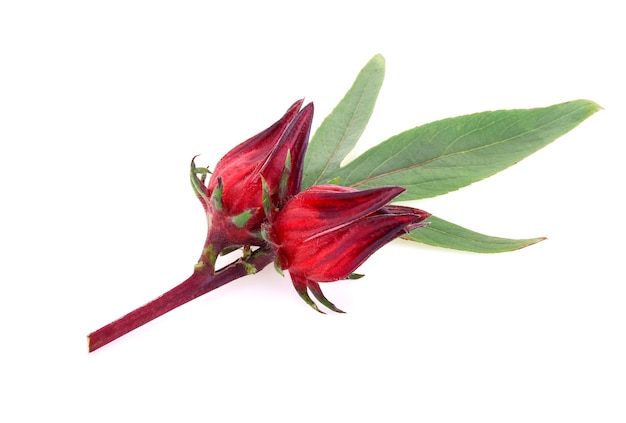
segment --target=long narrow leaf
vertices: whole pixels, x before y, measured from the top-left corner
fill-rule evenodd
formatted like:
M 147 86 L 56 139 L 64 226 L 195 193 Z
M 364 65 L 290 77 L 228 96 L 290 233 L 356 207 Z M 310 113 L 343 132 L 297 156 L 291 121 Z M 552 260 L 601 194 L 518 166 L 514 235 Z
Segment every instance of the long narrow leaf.
M 361 71 L 350 89 L 331 113 L 322 123 L 310 141 L 305 160 L 302 185 L 303 189 L 316 184 L 324 183 L 333 178 L 341 162 L 353 148 L 365 129 L 372 113 L 384 78 L 385 64 L 384 58 L 380 55 L 375 55 L 365 66 Z
M 401 133 L 372 148 L 329 177 L 340 177 L 340 184 L 364 189 L 385 185 L 401 185 L 407 190 L 397 200 L 411 200 L 432 197 L 455 190 L 492 175 L 514 164 L 548 144 L 572 129 L 601 108 L 596 103 L 586 100 L 577 100 L 543 108 L 491 111 L 437 121 Z
M 525 239 L 508 239 L 484 235 L 467 229 L 434 216 L 428 218 L 429 225 L 415 230 L 401 238 L 434 246 L 481 253 L 495 253 L 506 252 L 516 250 L 536 243 L 546 239 L 542 237 Z

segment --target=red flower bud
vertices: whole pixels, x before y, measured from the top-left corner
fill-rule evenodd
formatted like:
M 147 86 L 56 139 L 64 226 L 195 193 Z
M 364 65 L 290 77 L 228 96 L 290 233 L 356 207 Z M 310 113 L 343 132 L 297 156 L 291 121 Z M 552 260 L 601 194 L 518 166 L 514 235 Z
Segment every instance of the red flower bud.
M 424 225 L 423 221 L 431 214 L 421 210 L 408 207 L 387 205 L 386 204 L 405 190 L 400 187 L 383 187 L 359 191 L 355 189 L 333 185 L 323 185 L 309 188 L 292 198 L 271 220 L 268 237 L 275 248 L 278 268 L 288 269 L 294 286 L 302 298 L 316 310 L 320 311 L 308 295 L 307 288 L 321 302 L 331 310 L 341 312 L 323 296 L 318 283 L 357 277 L 352 274 L 366 259 L 385 244 L 407 232 Z
M 279 121 L 262 132 L 242 143 L 230 151 L 219 161 L 211 175 L 208 185 L 204 186 L 204 176 L 198 179 L 198 174 L 207 173 L 209 169 L 197 169 L 192 160 L 192 184 L 206 211 L 209 223 L 209 236 L 207 240 L 207 247 L 210 243 L 214 255 L 227 248 L 245 245 L 262 245 L 263 241 L 260 235 L 261 225 L 267 216 L 264 206 L 263 179 L 265 183 L 266 207 L 268 200 L 272 208 L 282 206 L 287 199 L 299 192 L 302 178 L 302 167 L 308 141 L 313 114 L 313 104 L 310 103 L 300 110 L 302 99 L 293 104 Z

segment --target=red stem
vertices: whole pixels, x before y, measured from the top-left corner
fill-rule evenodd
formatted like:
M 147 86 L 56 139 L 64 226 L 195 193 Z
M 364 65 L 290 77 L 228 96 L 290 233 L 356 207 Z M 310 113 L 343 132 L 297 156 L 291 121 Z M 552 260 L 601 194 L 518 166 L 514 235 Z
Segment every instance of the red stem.
M 273 261 L 274 256 L 262 248 L 251 255 L 245 262 L 241 259 L 212 274 L 208 269 L 197 270 L 185 281 L 157 298 L 88 335 L 88 344 L 90 353 L 137 328 L 176 308 L 198 297 L 232 281 L 248 274 L 248 270 L 251 264 L 258 271 Z

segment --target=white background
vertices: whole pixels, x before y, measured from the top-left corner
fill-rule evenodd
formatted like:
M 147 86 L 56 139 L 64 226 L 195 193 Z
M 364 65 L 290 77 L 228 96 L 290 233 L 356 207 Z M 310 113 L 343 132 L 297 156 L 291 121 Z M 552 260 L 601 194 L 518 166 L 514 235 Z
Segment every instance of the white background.
M 395 2 L 264 2 L 6 1 L 0 7 L 0 246 L 3 260 L 0 269 L 0 421 L 49 421 L 304 422 L 312 421 L 461 422 L 626 422 L 626 279 L 624 269 L 624 108 L 623 15 L 616 2 Z M 258 275 L 236 281 L 174 311 L 93 354 L 88 354 L 85 335 L 175 286 L 188 276 L 204 242 L 205 219 L 187 181 L 190 157 L 202 153 L 198 164 L 213 165 L 228 149 L 271 124 L 299 97 L 316 102 L 315 128 L 346 92 L 361 67 L 377 52 L 387 59 L 386 80 L 359 151 L 403 130 L 441 118 L 494 109 L 536 107 L 581 98 L 593 99 L 605 108 L 576 129 L 523 162 L 491 178 L 451 194 L 414 204 L 444 218 L 486 234 L 508 237 L 548 236 L 549 240 L 512 254 L 478 255 L 395 242 L 376 253 L 360 270 L 367 278 L 324 285 L 326 295 L 348 314 L 321 316 L 298 299 L 289 281 L 268 268 Z

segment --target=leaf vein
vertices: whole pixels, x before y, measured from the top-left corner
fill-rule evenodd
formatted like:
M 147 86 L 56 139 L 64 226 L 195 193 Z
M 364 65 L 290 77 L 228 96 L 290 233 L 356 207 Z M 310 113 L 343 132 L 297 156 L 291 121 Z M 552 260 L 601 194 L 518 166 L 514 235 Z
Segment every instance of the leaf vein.
M 472 148 L 447 154 L 443 154 L 433 158 L 413 164 L 413 165 L 395 169 L 377 174 L 373 172 L 367 177 L 359 181 L 350 184 L 351 187 L 356 187 L 377 179 L 400 172 L 425 166 L 430 163 L 449 158 L 458 155 L 470 153 L 499 145 L 505 143 L 513 141 L 518 138 L 539 131 L 548 126 L 553 124 L 558 121 L 577 111 L 581 107 L 574 109 L 562 114 L 558 117 L 547 122 L 542 125 L 523 132 L 511 137 L 504 138 L 490 143 Z M 510 126 L 523 122 L 525 118 L 521 118 L 513 122 Z M 397 155 L 393 154 L 386 160 L 382 163 L 386 163 Z M 490 125 L 484 125 L 481 130 L 489 126 Z M 460 138 L 469 134 L 467 133 L 458 138 Z M 382 164 L 374 169 L 380 168 Z
M 338 151 L 345 141 L 348 136 L 350 132 L 356 117 L 358 115 L 365 93 L 369 84 L 366 84 L 365 83 L 364 89 L 360 91 L 360 94 L 357 101 L 357 105 L 354 110 L 347 125 L 340 138 L 339 142 L 335 143 L 335 146 L 326 163 L 324 167 L 316 179 L 313 184 L 314 185 L 318 184 L 323 176 L 327 173 L 330 165 L 334 158 L 338 155 Z M 367 80 L 368 83 L 373 77 L 369 77 Z

